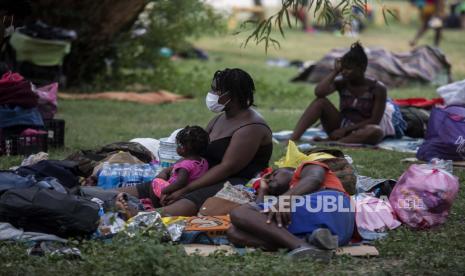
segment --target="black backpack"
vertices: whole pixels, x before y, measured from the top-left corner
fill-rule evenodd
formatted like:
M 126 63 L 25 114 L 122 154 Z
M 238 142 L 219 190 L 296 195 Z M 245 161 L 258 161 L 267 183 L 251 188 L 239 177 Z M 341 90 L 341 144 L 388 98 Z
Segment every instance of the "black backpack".
M 61 193 L 54 190 L 33 186 L 33 187 L 21 189 L 11 189 L 3 193 L 0 197 L 0 221 L 10 223 L 15 227 L 30 231 L 54 234 L 63 238 L 85 236 L 92 234 L 97 229 L 99 221 L 99 208 L 98 204 L 85 198 L 74 195 Z
M 426 110 L 414 107 L 399 107 L 403 118 L 407 124 L 407 128 L 404 135 L 414 138 L 424 138 L 429 118 L 429 112 Z
M 45 178 L 49 177 L 53 177 L 57 179 L 65 187 L 69 189 L 74 187 L 79 186 L 79 182 L 78 178 L 73 171 L 74 168 L 77 163 L 70 161 L 44 160 L 32 165 L 20 167 L 16 171 L 19 175 L 24 176 L 33 175 L 37 181 L 43 180 Z

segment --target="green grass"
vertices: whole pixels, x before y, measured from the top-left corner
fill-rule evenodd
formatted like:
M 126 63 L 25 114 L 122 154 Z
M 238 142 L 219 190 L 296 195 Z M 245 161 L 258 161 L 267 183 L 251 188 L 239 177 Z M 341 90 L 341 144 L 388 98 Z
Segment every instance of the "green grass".
M 133 239 L 117 238 L 111 243 L 85 242 L 78 245 L 84 256 L 83 261 L 73 261 L 57 258 L 36 258 L 26 256 L 27 245 L 0 243 L 0 275 L 22 274 L 165 274 L 236 274 L 259 275 L 324 273 L 329 274 L 363 273 L 376 274 L 462 274 L 465 270 L 465 193 L 461 188 L 446 225 L 427 231 L 411 231 L 404 227 L 391 232 L 388 238 L 375 244 L 381 255 L 377 258 L 336 257 L 329 265 L 316 264 L 310 261 L 292 262 L 284 260 L 280 254 L 253 253 L 245 256 L 233 256 L 189 257 L 181 255 L 180 247 L 161 243 L 150 237 L 140 237 Z M 286 40 L 281 40 L 281 50 L 270 49 L 267 56 L 261 47 L 251 45 L 244 49 L 239 47 L 245 35 L 201 38 L 195 44 L 209 51 L 211 58 L 210 62 L 188 61 L 176 61 L 176 67 L 182 74 L 179 80 L 170 84 L 166 89 L 183 94 L 193 95 L 195 99 L 178 103 L 155 106 L 105 101 L 60 101 L 58 117 L 66 119 L 66 149 L 50 152 L 51 158 L 62 158 L 78 149 L 88 149 L 116 141 L 122 141 L 137 137 L 164 137 L 174 129 L 189 124 L 205 125 L 213 115 L 204 107 L 204 97 L 210 86 L 210 79 L 215 70 L 227 67 L 240 67 L 251 73 L 256 83 L 258 110 L 263 114 L 274 130 L 291 129 L 305 107 L 313 98 L 313 85 L 289 83 L 289 79 L 297 73 L 295 69 L 266 67 L 266 58 L 281 57 L 290 59 L 317 60 L 333 47 L 346 47 L 356 39 L 326 34 L 310 35 L 291 30 L 286 33 Z M 407 167 L 399 160 L 410 155 L 385 151 L 342 149 L 352 156 L 360 173 L 375 177 L 398 178 Z M 396 26 L 382 28 L 371 28 L 359 38 L 367 46 L 382 46 L 395 51 L 408 50 L 408 41 L 415 29 Z M 465 40 L 463 33 L 446 31 L 443 49 L 452 65 L 454 79 L 464 79 L 465 67 L 463 47 Z M 388 91 L 391 97 L 436 97 L 434 86 L 414 86 Z M 0 157 L 0 170 L 20 163 L 19 157 Z M 284 147 L 276 146 L 273 156 L 273 161 L 284 153 Z M 465 173 L 458 172 L 462 183 L 465 179 Z M 423 41 L 432 41 L 431 33 Z

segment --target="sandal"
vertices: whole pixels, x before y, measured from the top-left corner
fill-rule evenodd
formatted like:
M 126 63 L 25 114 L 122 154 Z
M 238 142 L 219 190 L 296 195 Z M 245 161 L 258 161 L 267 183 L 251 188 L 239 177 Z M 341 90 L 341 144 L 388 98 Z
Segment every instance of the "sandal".
M 329 262 L 332 257 L 333 253 L 331 250 L 326 250 L 318 249 L 318 248 L 311 245 L 307 245 L 309 246 L 302 246 L 295 249 L 291 251 L 287 254 L 287 257 L 295 260 L 299 259 L 310 258 L 312 259 L 321 261 L 325 263 L 329 263 Z

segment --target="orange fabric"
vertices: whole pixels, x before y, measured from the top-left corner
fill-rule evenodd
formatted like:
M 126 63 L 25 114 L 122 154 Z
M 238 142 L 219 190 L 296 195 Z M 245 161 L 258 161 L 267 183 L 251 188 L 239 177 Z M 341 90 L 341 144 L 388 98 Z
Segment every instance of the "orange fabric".
M 290 183 L 290 188 L 293 188 L 300 181 L 302 169 L 307 165 L 311 164 L 320 166 L 324 168 L 326 172 L 325 174 L 325 178 L 321 186 L 321 189 L 330 189 L 337 190 L 342 192 L 347 193 L 343 187 L 342 183 L 341 182 L 337 177 L 329 168 L 326 164 L 320 162 L 314 161 L 306 161 L 301 164 L 296 170 Z

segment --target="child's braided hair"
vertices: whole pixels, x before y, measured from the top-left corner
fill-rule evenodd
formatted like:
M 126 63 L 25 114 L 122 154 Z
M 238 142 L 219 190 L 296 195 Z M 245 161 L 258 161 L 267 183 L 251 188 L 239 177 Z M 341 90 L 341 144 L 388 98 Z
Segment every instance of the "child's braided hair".
M 189 154 L 201 155 L 205 152 L 207 147 L 209 143 L 209 135 L 202 127 L 198 126 L 187 126 L 181 130 L 176 136 L 176 142 L 182 146 L 185 147 Z

